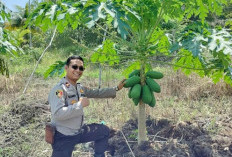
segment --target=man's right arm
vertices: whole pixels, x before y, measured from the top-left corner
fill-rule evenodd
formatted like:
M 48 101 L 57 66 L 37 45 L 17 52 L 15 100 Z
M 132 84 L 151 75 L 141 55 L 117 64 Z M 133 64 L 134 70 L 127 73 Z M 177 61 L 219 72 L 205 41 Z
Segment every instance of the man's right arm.
M 56 86 L 56 87 L 52 89 L 49 95 L 48 101 L 51 106 L 51 111 L 52 115 L 55 120 L 66 120 L 75 117 L 82 116 L 83 114 L 83 109 L 81 101 L 79 101 L 75 103 L 72 105 L 65 105 L 65 95 L 63 90 L 61 86 Z

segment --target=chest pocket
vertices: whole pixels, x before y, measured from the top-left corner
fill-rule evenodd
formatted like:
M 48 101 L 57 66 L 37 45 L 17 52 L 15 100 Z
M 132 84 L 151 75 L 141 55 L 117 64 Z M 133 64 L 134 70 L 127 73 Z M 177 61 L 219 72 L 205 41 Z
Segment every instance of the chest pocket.
M 86 97 L 84 90 L 80 84 L 77 84 L 77 91 L 80 97 Z
M 78 95 L 72 92 L 69 93 L 68 91 L 67 96 L 67 103 L 68 105 L 72 105 L 77 102 L 78 102 Z

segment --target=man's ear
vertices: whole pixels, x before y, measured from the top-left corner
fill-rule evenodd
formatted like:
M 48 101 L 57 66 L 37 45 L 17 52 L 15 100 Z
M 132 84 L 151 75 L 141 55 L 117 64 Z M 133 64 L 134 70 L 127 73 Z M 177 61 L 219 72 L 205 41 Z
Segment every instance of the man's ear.
M 68 67 L 69 66 L 65 65 L 65 69 L 67 72 Z

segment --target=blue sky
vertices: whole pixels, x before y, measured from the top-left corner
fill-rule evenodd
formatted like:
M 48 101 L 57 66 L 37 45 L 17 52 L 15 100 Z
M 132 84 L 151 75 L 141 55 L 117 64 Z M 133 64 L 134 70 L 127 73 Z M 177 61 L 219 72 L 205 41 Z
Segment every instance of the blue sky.
M 23 7 L 25 6 L 28 1 L 29 3 L 29 0 L 1 0 L 10 10 L 15 11 L 16 11 L 15 6 L 16 5 Z

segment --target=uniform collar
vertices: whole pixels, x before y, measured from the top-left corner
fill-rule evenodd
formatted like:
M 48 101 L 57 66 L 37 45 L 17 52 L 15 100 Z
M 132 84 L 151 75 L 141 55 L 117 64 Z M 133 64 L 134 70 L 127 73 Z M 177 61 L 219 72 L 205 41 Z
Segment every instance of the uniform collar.
M 78 88 L 76 86 L 78 85 L 75 86 L 70 83 L 66 77 L 64 77 L 62 78 L 60 83 L 65 85 L 67 89 L 68 88 L 69 88 L 77 90 L 76 88 Z

